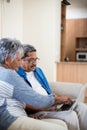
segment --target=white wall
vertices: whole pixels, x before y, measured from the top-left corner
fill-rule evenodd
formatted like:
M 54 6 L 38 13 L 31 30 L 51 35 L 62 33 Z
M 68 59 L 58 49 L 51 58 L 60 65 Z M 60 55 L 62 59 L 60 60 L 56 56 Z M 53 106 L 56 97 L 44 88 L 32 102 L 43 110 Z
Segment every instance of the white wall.
M 8 0 L 0 0 L 0 37 L 11 37 L 16 38 L 24 42 L 24 43 L 28 43 L 33 45 L 36 47 L 38 55 L 40 58 L 39 66 L 43 69 L 47 76 L 49 80 L 49 81 L 57 79 L 56 78 L 56 66 L 55 61 L 58 60 L 59 60 L 60 54 L 60 28 L 61 10 L 61 1 L 59 0 L 10 0 L 9 4 L 7 1 Z
M 69 19 L 74 19 L 83 18 L 87 18 L 87 0 L 71 0 L 70 4 L 71 2 L 71 5 L 67 6 L 66 14 L 66 18 Z
M 2 6 L 1 5 L 1 0 L 0 3 L 0 38 L 1 36 L 1 10 Z
M 22 40 L 22 36 L 23 38 L 22 33 L 23 35 L 22 29 L 23 31 L 22 26 L 23 28 L 22 24 L 23 25 L 22 21 L 23 23 L 23 11 L 22 13 L 23 9 L 23 1 L 21 0 L 10 0 L 10 2 L 7 2 L 7 0 L 0 0 L 1 6 L 0 5 L 1 17 L 1 21 L 0 19 L 1 23 L 1 28 L 0 30 L 1 34 L 0 36 L 3 37 L 11 37 L 16 38 Z
M 56 59 L 59 60 L 60 50 L 59 52 L 60 44 L 60 15 L 61 7 L 60 0 L 24 0 L 24 8 L 23 13 L 24 11 L 23 18 L 23 39 L 24 43 L 28 43 L 34 45 L 36 47 L 37 51 L 38 57 L 40 57 L 39 66 L 43 69 L 49 80 L 49 81 L 57 79 L 56 78 L 56 66 L 55 61 Z

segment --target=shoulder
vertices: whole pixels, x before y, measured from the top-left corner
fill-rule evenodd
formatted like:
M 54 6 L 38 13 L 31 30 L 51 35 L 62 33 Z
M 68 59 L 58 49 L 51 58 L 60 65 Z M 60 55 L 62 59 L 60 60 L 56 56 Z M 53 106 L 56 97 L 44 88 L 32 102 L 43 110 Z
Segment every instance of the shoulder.
M 12 74 L 12 76 L 16 74 L 16 71 L 11 69 L 3 68 L 5 67 L 0 67 L 0 74 L 6 76 L 11 76 Z
M 21 68 L 23 67 L 19 67 L 17 71 L 17 73 L 21 76 L 27 75 L 26 74 L 26 72 Z
M 3 67 L 2 68 L 1 70 L 0 68 L 0 79 L 4 81 L 9 83 L 13 83 L 14 81 L 19 79 L 20 77 L 15 70 L 7 69 Z
M 36 67 L 35 74 L 37 74 L 42 77 L 46 78 L 44 73 L 42 69 L 38 67 Z
M 37 67 L 36 67 L 35 71 L 39 73 L 43 73 L 43 70 L 41 68 Z

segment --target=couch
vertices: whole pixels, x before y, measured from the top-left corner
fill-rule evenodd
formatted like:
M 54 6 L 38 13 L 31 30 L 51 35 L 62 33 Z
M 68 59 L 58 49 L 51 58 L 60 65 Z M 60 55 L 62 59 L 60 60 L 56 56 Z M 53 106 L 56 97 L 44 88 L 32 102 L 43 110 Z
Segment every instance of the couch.
M 50 82 L 50 84 L 52 91 L 56 93 L 57 95 L 61 95 L 61 94 L 69 96 L 71 99 L 77 99 L 78 95 L 80 94 L 80 102 L 84 102 L 85 94 L 85 89 L 87 88 L 87 84 L 83 84 L 85 85 L 78 83 L 64 82 Z M 59 124 L 63 125 L 65 128 L 67 126 L 64 121 L 59 120 Z
M 76 83 L 66 82 L 50 82 L 50 84 L 52 91 L 53 91 L 58 95 L 62 95 L 63 94 L 68 96 L 72 99 L 77 99 L 77 98 L 79 94 L 82 96 L 81 97 L 80 101 L 83 102 L 84 102 L 85 95 L 85 91 L 87 87 L 87 84 Z M 81 93 L 83 94 L 81 95 L 80 93 Z
M 84 102 L 85 90 L 85 89 L 87 85 L 85 83 L 85 85 L 78 83 L 73 83 L 59 82 L 50 82 L 50 84 L 52 91 L 53 91 L 58 95 L 63 94 L 68 96 L 73 99 L 76 99 L 80 93 L 82 89 L 83 93 L 81 97 L 81 100 L 79 101 Z M 69 130 L 67 124 L 63 121 L 59 119 L 56 120 L 59 125 L 60 127 L 60 125 L 64 127 L 66 129 L 64 130 Z M 49 123 L 49 119 L 43 119 L 44 121 L 48 121 Z M 50 118 L 50 123 L 52 120 L 52 122 L 55 120 L 51 119 Z

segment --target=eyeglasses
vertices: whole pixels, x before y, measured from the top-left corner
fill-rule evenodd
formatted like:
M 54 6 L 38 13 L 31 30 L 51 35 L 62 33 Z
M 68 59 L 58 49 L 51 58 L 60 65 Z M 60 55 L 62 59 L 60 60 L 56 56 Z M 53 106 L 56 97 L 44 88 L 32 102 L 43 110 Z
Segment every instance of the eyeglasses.
M 33 63 L 39 61 L 37 60 L 41 60 L 37 57 L 36 58 L 32 58 L 28 59 L 27 58 L 22 60 L 29 62 L 27 63 Z

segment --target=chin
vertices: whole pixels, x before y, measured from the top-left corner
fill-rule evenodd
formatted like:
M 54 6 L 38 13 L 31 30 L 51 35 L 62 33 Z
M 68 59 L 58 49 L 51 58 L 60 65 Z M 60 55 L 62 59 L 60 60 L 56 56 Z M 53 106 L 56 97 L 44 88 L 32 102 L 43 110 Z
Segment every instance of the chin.
M 34 71 L 36 67 L 30 69 L 32 70 L 30 71 Z

